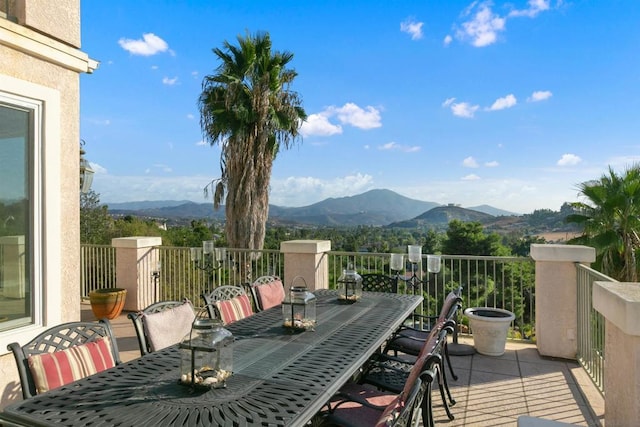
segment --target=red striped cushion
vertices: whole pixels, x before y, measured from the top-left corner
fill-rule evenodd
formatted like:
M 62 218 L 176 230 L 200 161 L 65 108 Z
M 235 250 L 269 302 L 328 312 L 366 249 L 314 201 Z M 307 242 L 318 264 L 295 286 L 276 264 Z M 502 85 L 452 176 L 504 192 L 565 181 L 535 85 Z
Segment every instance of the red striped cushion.
M 28 362 L 36 387 L 37 393 L 42 393 L 115 366 L 110 339 L 105 336 L 95 341 L 54 352 L 28 356 Z
M 247 295 L 241 295 L 228 300 L 216 301 L 215 303 L 224 324 L 228 324 L 244 318 L 254 314 L 250 301 Z

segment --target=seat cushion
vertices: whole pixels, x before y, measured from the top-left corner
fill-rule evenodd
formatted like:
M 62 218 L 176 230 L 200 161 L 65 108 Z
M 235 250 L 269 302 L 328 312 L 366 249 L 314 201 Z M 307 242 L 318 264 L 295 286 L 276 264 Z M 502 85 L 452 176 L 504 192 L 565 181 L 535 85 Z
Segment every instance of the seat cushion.
M 228 324 L 244 318 L 254 314 L 250 301 L 247 295 L 245 294 L 226 300 L 221 300 L 214 302 L 224 324 Z
M 281 280 L 277 280 L 270 283 L 257 285 L 256 290 L 260 303 L 262 310 L 265 310 L 281 304 L 285 297 L 284 288 Z
M 144 331 L 149 347 L 150 351 L 156 351 L 178 343 L 190 332 L 195 316 L 193 308 L 190 302 L 185 302 L 184 304 L 155 313 L 141 314 Z
M 411 328 L 404 328 L 399 331 L 396 336 L 392 338 L 386 349 L 399 351 L 410 355 L 417 356 L 423 348 L 425 341 L 430 335 L 431 331 L 427 330 L 418 330 Z
M 36 388 L 37 393 L 42 393 L 64 385 L 115 366 L 110 338 L 102 337 L 97 340 L 58 351 L 29 356 L 28 363 Z

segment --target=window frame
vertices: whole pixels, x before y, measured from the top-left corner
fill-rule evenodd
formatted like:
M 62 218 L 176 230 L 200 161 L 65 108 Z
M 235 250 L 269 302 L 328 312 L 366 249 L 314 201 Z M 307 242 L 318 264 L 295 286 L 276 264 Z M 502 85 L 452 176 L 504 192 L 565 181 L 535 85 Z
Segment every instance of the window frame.
M 31 279 L 32 304 L 32 324 L 0 332 L 0 354 L 7 354 L 7 345 L 12 342 L 26 343 L 30 338 L 51 326 L 62 322 L 61 268 L 62 228 L 60 201 L 62 196 L 61 177 L 61 111 L 60 92 L 52 88 L 0 74 L 0 98 L 4 104 L 14 105 L 19 108 L 34 108 L 32 124 L 33 145 L 28 147 L 30 172 L 29 187 L 30 224 L 32 235 L 29 242 L 25 242 L 25 249 L 32 252 L 27 258 Z

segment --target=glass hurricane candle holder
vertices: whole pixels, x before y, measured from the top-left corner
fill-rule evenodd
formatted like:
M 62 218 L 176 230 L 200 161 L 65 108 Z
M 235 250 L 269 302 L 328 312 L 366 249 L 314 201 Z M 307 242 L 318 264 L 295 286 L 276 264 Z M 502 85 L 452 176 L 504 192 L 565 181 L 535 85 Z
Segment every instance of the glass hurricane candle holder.
M 306 285 L 306 281 L 304 286 L 294 285 L 297 279 L 305 280 L 298 275 L 293 281 L 289 292 L 282 304 L 283 326 L 293 331 L 301 331 L 314 330 L 316 323 L 316 299 L 315 295 L 307 290 Z
M 179 349 L 181 357 L 179 384 L 190 386 L 194 388 L 221 388 L 226 386 L 226 381 L 233 373 L 233 336 L 223 325 L 220 319 L 196 318 L 193 323 L 190 333 L 186 335 L 179 345 Z
M 339 278 L 337 282 L 338 294 L 338 298 L 341 302 L 354 303 L 358 301 L 362 296 L 362 278 L 355 270 L 351 262 Z

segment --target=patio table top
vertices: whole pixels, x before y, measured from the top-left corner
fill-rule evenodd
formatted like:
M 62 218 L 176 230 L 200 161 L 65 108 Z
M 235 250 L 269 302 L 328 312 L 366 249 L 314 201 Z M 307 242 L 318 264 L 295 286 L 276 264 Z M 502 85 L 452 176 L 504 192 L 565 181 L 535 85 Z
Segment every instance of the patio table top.
M 127 426 L 152 425 L 156 426 L 181 425 L 249 425 L 302 426 L 311 419 L 343 384 L 348 381 L 404 320 L 423 301 L 420 296 L 365 292 L 356 304 L 339 303 L 335 291 L 321 290 L 317 292 L 317 325 L 314 331 L 292 333 L 282 327 L 282 314 L 279 306 L 259 313 L 226 326 L 234 335 L 234 374 L 227 382 L 226 388 L 200 391 L 179 385 L 180 355 L 176 346 L 146 355 L 111 369 L 30 399 L 7 406 L 0 415 L 0 422 L 10 425 L 116 425 Z

